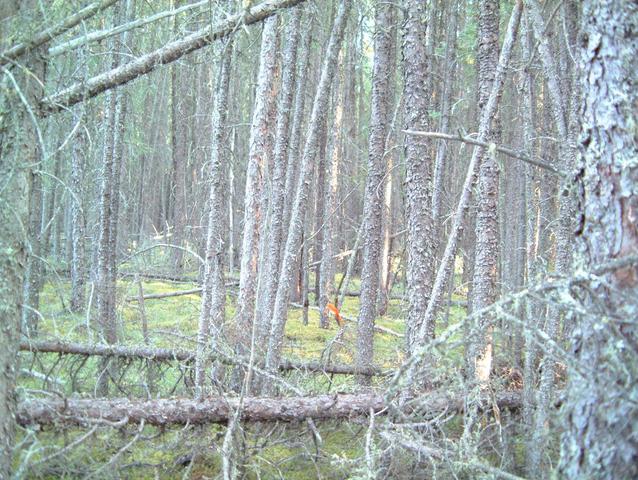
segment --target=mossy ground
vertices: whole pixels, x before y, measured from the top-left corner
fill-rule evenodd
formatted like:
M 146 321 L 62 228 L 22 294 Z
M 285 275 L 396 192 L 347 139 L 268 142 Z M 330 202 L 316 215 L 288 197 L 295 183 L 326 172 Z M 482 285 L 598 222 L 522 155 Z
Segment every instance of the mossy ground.
M 190 473 L 190 478 L 214 478 L 219 472 L 224 426 L 213 426 L 160 430 L 148 426 L 140 433 L 134 425 L 115 431 L 110 428 L 101 428 L 68 452 L 29 470 L 27 476 L 33 478 L 75 478 L 83 476 L 118 456 L 111 465 L 98 473 L 95 478 L 180 478 L 188 469 L 176 463 L 179 458 L 197 451 Z M 294 425 L 244 425 L 247 460 L 246 471 L 248 478 L 349 478 L 363 452 L 367 423 L 361 422 L 324 422 L 318 425 L 322 441 L 318 450 L 315 437 L 304 422 Z M 328 353 L 330 361 L 351 364 L 354 356 L 356 324 L 348 322 L 341 334 L 334 319 L 329 329 L 319 328 L 319 312 L 311 308 L 308 313 L 308 324 L 304 326 L 302 308 L 291 308 L 285 332 L 284 357 L 297 360 L 325 360 Z M 54 384 L 27 375 L 20 379 L 21 395 L 37 395 L 39 390 L 56 390 L 63 395 L 92 395 L 100 359 L 65 357 L 52 354 L 21 353 L 21 369 L 43 373 L 54 379 Z M 199 314 L 200 296 L 193 294 L 156 300 L 147 300 L 144 305 L 152 346 L 193 349 Z M 93 321 L 84 314 L 72 314 L 67 311 L 69 287 L 65 282 L 57 280 L 45 284 L 41 297 L 41 318 L 37 336 L 81 342 L 100 341 L 99 336 L 86 326 Z M 136 361 L 119 365 L 121 391 L 112 392 L 112 396 L 182 396 L 193 395 L 189 382 L 193 373 L 188 366 L 172 364 L 154 366 L 155 388 L 151 391 L 145 381 L 149 366 L 146 362 Z M 30 456 L 29 463 L 34 464 L 83 435 L 87 429 L 51 430 L 43 432 L 22 431 L 23 445 L 17 463 Z M 120 343 L 128 345 L 141 345 L 143 341 L 139 307 L 135 301 L 127 301 L 127 297 L 138 297 L 138 284 L 129 279 L 118 281 L 118 314 Z M 357 387 L 353 377 L 289 373 L 285 379 L 307 392 L 354 391 Z M 382 333 L 375 333 L 375 363 L 385 370 L 397 367 L 404 359 L 403 338 Z M 403 333 L 406 306 L 401 300 L 391 299 L 386 315 L 376 320 L 378 325 Z M 145 294 L 170 292 L 195 288 L 194 284 L 148 280 L 141 283 Z M 359 297 L 347 297 L 340 311 L 348 317 L 357 318 Z M 226 321 L 233 322 L 235 296 L 228 294 Z M 449 322 L 453 322 L 465 315 L 463 308 L 452 306 Z M 138 441 L 120 453 L 120 449 L 139 433 Z M 448 357 L 460 362 L 460 351 L 450 352 Z M 375 387 L 383 387 L 383 377 L 375 380 Z M 351 288 L 358 288 L 356 279 Z

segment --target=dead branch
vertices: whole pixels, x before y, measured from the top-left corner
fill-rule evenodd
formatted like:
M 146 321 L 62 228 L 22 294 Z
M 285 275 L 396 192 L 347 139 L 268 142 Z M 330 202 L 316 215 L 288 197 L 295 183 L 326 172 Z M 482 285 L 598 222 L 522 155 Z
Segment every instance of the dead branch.
M 160 48 L 118 67 L 97 75 L 83 82 L 76 83 L 65 89 L 42 100 L 40 110 L 42 115 L 58 112 L 73 105 L 89 99 L 112 88 L 125 84 L 141 76 L 151 72 L 158 66 L 172 63 L 187 54 L 211 44 L 216 41 L 232 34 L 243 25 L 251 25 L 262 21 L 275 14 L 281 9 L 294 6 L 305 0 L 277 0 L 269 2 L 263 2 L 246 12 L 242 12 L 232 16 L 215 26 L 209 25 L 181 39 L 171 42 Z
M 169 361 L 194 362 L 196 353 L 186 350 L 151 347 L 136 347 L 116 345 L 96 344 L 85 344 L 56 341 L 21 341 L 19 350 L 37 353 L 53 353 L 71 355 L 98 356 L 107 356 L 123 358 L 140 359 L 155 361 Z M 301 362 L 290 360 L 283 360 L 279 367 L 279 371 L 296 371 L 333 374 L 356 375 L 380 375 L 384 373 L 379 369 L 361 369 L 350 365 L 338 364 L 324 364 L 320 362 Z M 210 358 L 226 365 L 241 365 L 246 362 L 220 354 L 212 353 Z

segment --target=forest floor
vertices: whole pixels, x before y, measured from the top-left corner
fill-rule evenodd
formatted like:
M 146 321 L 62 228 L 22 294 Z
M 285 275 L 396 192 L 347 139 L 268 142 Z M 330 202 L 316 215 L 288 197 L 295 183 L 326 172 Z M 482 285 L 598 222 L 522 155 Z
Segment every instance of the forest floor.
M 22 460 L 29 456 L 28 478 L 81 478 L 101 465 L 110 464 L 109 468 L 98 473 L 94 478 L 215 478 L 221 464 L 220 450 L 225 428 L 217 425 L 162 430 L 146 426 L 140 433 L 137 426 L 126 426 L 119 429 L 100 428 L 67 453 L 59 455 L 42 464 L 38 462 L 82 437 L 88 429 L 57 429 L 33 434 L 27 430 L 22 431 L 24 442 Z M 364 452 L 368 419 L 362 418 L 351 422 L 329 421 L 317 424 L 320 439 L 307 424 L 263 424 L 243 425 L 248 478 L 354 478 Z M 93 396 L 101 359 L 22 352 L 21 357 L 21 395 L 36 395 L 43 390 L 55 391 L 64 396 Z M 319 328 L 319 311 L 311 308 L 308 313 L 308 325 L 303 324 L 302 308 L 291 308 L 286 328 L 284 354 L 285 359 L 304 361 L 325 360 L 329 349 L 331 363 L 353 364 L 356 324 L 348 321 L 342 333 L 333 318 L 329 329 Z M 199 294 L 145 300 L 144 309 L 148 324 L 149 344 L 158 347 L 194 350 L 200 303 Z M 156 365 L 141 360 L 120 363 L 118 387 L 110 396 L 138 398 L 181 396 L 192 396 L 192 367 L 172 362 Z M 41 298 L 41 317 L 37 338 L 85 343 L 98 342 L 100 338 L 89 338 L 86 314 L 72 314 L 67 311 L 69 285 L 59 279 L 45 285 Z M 138 295 L 138 284 L 129 278 L 118 282 L 120 344 L 135 346 L 143 345 L 140 308 L 132 298 Z M 293 371 L 285 374 L 286 381 L 309 393 L 349 392 L 358 390 L 353 376 L 302 373 Z M 375 335 L 375 364 L 383 370 L 392 370 L 402 363 L 404 338 L 378 331 Z M 378 325 L 403 334 L 406 305 L 401 299 L 391 299 L 385 316 L 376 319 Z M 148 280 L 142 282 L 144 295 L 171 292 L 196 288 L 195 284 Z M 359 307 L 359 297 L 347 297 L 340 311 L 346 317 L 356 319 Z M 465 308 L 451 305 L 446 322 L 439 322 L 442 329 L 464 317 Z M 458 365 L 462 357 L 462 349 L 447 351 L 447 358 Z M 228 294 L 227 321 L 232 321 L 235 307 L 233 294 Z M 373 383 L 373 388 L 383 388 L 386 377 L 380 376 Z M 153 388 L 149 388 L 149 371 L 153 376 Z M 356 291 L 359 282 L 355 279 L 350 288 Z M 309 303 L 315 305 L 312 294 Z M 194 462 L 188 461 L 194 453 Z

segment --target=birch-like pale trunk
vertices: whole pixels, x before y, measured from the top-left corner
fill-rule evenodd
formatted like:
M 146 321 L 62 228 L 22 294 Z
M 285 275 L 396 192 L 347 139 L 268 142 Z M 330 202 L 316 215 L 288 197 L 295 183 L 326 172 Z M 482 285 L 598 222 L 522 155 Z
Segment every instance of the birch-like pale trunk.
M 352 4 L 352 0 L 341 0 L 334 22 L 327 50 L 325 56 L 308 126 L 302 157 L 296 195 L 292 211 L 286 246 L 279 277 L 279 282 L 271 322 L 271 329 L 266 363 L 268 370 L 274 370 L 280 362 L 284 330 L 287 319 L 289 297 L 294 277 L 302 236 L 309 195 L 310 183 L 313 167 L 319 145 L 319 127 L 327 115 L 329 99 L 328 95 L 336 69 L 338 54 L 340 50 L 349 12 Z

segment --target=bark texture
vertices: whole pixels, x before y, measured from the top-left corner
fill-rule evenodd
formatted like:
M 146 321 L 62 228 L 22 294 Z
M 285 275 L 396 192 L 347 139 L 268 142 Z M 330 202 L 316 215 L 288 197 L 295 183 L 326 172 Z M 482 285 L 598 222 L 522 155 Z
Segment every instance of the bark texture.
M 406 327 L 406 338 L 408 351 L 412 353 L 417 332 L 421 329 L 431 291 L 435 260 L 432 240 L 433 226 L 431 213 L 432 197 L 431 179 L 432 167 L 428 142 L 425 138 L 408 134 L 405 139 L 406 177 L 405 184 L 408 255 L 406 268 L 407 280 L 408 312 Z M 428 97 L 426 90 L 427 62 L 425 47 L 425 3 L 415 0 L 406 1 L 407 10 L 403 30 L 403 51 L 405 127 L 409 130 L 426 130 Z M 433 316 L 423 328 L 427 338 L 433 338 L 435 322 Z
M 494 149 L 487 149 L 480 161 L 476 221 L 476 240 L 472 286 L 471 311 L 478 311 L 490 305 L 496 300 L 497 290 L 499 246 L 498 203 L 499 193 L 499 170 Z M 479 0 L 478 31 L 479 43 L 477 55 L 478 75 L 479 110 L 482 115 L 486 107 L 493 84 L 499 55 L 499 0 Z M 492 329 L 485 326 L 485 318 L 480 318 L 477 332 L 470 344 L 467 364 L 470 369 L 468 377 L 481 383 L 486 383 L 489 379 L 492 361 L 493 336 Z M 492 125 L 488 141 L 500 144 L 500 128 L 497 109 L 491 119 Z
M 272 126 L 269 117 L 269 107 L 275 93 L 275 83 L 278 17 L 274 16 L 266 20 L 262 34 L 260 61 L 250 137 L 249 153 L 244 201 L 244 213 L 239 293 L 236 319 L 240 352 L 245 353 L 250 347 L 251 337 L 245 333 L 253 331 L 256 300 L 259 258 L 260 234 L 265 214 L 263 200 L 264 179 L 268 167 L 269 157 L 272 153 L 269 149 Z
M 340 394 L 282 398 L 248 397 L 244 398 L 212 397 L 199 401 L 188 399 L 166 399 L 147 401 L 133 401 L 126 399 L 74 399 L 52 400 L 31 400 L 21 403 L 16 420 L 22 425 L 40 424 L 45 425 L 55 424 L 80 425 L 111 422 L 143 423 L 158 426 L 227 423 L 239 408 L 242 421 L 267 421 L 298 422 L 307 419 L 339 419 L 387 412 L 387 403 L 382 395 L 371 394 Z M 442 394 L 437 394 L 428 399 L 426 403 L 429 411 L 434 413 L 446 410 L 458 411 L 463 406 L 459 399 Z M 521 403 L 518 395 L 510 393 L 500 396 L 496 402 L 499 407 L 515 409 Z
M 383 182 L 386 171 L 385 146 L 387 134 L 391 118 L 390 108 L 391 88 L 396 55 L 395 28 L 395 7 L 379 0 L 375 5 L 375 22 L 374 55 L 368 153 L 368 168 L 364 198 L 363 261 L 361 276 L 361 286 L 360 309 L 357 327 L 357 339 L 356 364 L 361 367 L 373 364 L 373 347 L 374 329 L 380 273 L 380 261 L 382 241 L 381 230 L 383 195 Z
M 211 157 L 209 172 L 209 209 L 205 258 L 206 262 L 202 286 L 202 296 L 198 332 L 198 358 L 196 368 L 196 387 L 200 396 L 203 391 L 205 379 L 205 362 L 203 357 L 207 345 L 213 350 L 222 330 L 225 317 L 226 292 L 223 267 L 224 247 L 224 219 L 225 215 L 224 200 L 227 190 L 224 172 L 227 166 L 226 150 L 224 144 L 226 124 L 227 120 L 231 61 L 233 54 L 234 39 L 231 37 L 221 44 L 221 60 L 219 64 L 212 122 Z
M 0 478 L 11 478 L 15 428 L 16 396 L 15 387 L 18 370 L 18 345 L 21 332 L 22 292 L 27 251 L 23 230 L 28 218 L 28 177 L 31 168 L 40 162 L 36 125 L 27 110 L 34 109 L 41 92 L 43 77 L 43 62 L 37 50 L 28 50 L 23 60 L 25 68 L 18 71 L 18 75 L 10 79 L 6 72 L 0 76 L 0 111 L 4 112 L 0 117 L 0 222 L 2 230 L 0 237 Z M 22 5 L 25 20 L 37 9 L 36 1 L 25 1 Z M 24 96 L 22 100 L 18 93 L 18 89 Z
M 341 0 L 334 22 L 315 97 L 307 131 L 302 157 L 298 184 L 286 244 L 272 317 L 266 366 L 271 369 L 280 363 L 281 352 L 284 330 L 287 319 L 288 304 L 299 253 L 308 203 L 311 176 L 313 169 L 313 163 L 319 147 L 319 128 L 327 114 L 329 98 L 328 93 L 333 79 L 351 4 L 351 0 Z
M 583 41 L 580 53 L 583 96 L 580 150 L 581 170 L 578 180 L 582 188 L 580 201 L 583 212 L 580 222 L 579 256 L 583 266 L 589 267 L 638 253 L 637 215 L 638 211 L 638 139 L 636 131 L 638 96 L 636 86 L 638 79 L 638 4 L 627 0 L 585 1 L 583 15 Z M 573 330 L 572 343 L 575 365 L 571 370 L 566 409 L 567 428 L 562 440 L 560 474 L 566 478 L 601 479 L 634 478 L 638 475 L 638 410 L 635 399 L 638 394 L 637 359 L 635 345 L 638 338 L 638 269 L 635 264 L 604 276 L 604 282 L 593 283 L 593 294 L 598 298 L 590 307 L 595 313 L 585 316 Z

